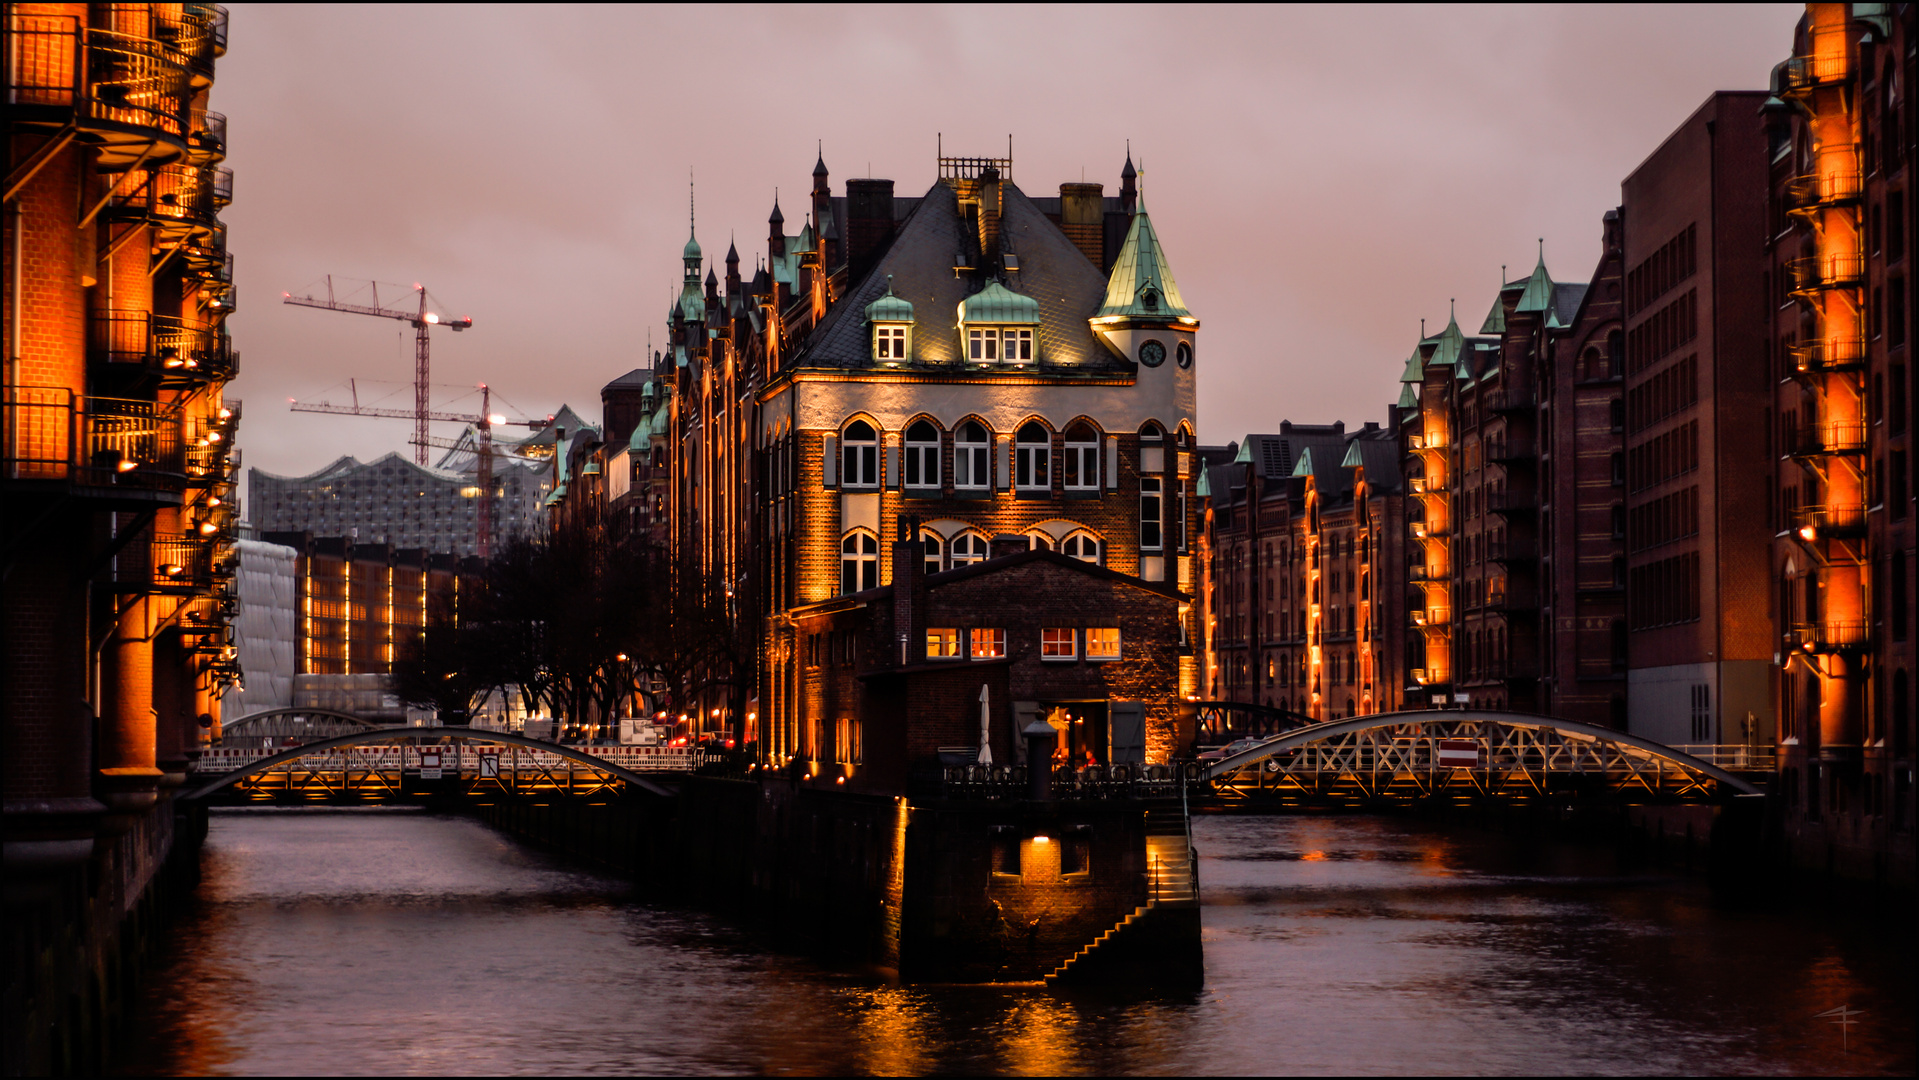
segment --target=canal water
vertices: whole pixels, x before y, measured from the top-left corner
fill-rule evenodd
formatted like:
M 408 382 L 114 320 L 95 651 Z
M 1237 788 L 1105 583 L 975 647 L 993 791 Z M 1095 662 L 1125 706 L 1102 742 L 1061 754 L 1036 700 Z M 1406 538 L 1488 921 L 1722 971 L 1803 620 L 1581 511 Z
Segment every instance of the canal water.
M 776 952 L 721 917 L 647 904 L 621 882 L 535 850 L 466 818 L 397 809 L 215 812 L 198 896 L 150 978 L 119 1068 L 126 1073 L 258 1074 L 737 1073 L 1279 1073 L 1284 1074 L 1913 1073 L 1915 957 L 1909 919 L 1870 914 L 1815 919 L 1786 911 L 1717 907 L 1699 880 L 1654 872 L 1619 873 L 1612 855 L 1378 817 L 1201 817 L 1195 825 L 1205 897 L 1206 989 L 1173 997 L 1065 997 L 1034 987 L 897 986 Z M 1850 1026 L 1819 1014 L 1854 1009 Z

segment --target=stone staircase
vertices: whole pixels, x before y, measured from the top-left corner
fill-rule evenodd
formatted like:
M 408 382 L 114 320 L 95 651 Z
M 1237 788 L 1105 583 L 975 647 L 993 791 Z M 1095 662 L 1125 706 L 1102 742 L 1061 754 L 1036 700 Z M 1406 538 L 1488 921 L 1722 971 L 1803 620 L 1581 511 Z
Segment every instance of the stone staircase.
M 1156 920 L 1163 921 L 1174 910 L 1185 909 L 1196 916 L 1199 903 L 1193 853 L 1188 836 L 1184 811 L 1148 811 L 1146 825 L 1146 848 L 1148 872 L 1148 902 L 1135 909 L 1044 977 L 1046 985 L 1054 985 L 1088 973 L 1086 969 L 1097 966 L 1102 954 L 1110 954 L 1116 938 L 1140 936 L 1142 925 Z

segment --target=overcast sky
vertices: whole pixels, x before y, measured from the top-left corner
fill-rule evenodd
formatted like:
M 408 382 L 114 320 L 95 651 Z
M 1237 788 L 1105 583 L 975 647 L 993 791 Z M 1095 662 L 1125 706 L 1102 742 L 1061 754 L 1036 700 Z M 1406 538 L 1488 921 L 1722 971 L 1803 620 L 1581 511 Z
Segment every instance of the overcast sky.
M 241 302 L 230 324 L 243 367 L 229 394 L 246 402 L 240 441 L 248 466 L 304 474 L 339 456 L 407 452 L 408 422 L 290 414 L 287 399 L 347 401 L 346 380 L 358 379 L 360 402 L 411 407 L 412 332 L 405 324 L 281 305 L 325 275 L 425 285 L 451 315 L 474 318 L 471 332 L 434 334 L 435 405 L 473 412 L 480 380 L 492 384 L 509 414 L 544 416 L 564 402 L 597 422 L 601 385 L 643 361 L 649 330 L 658 344 L 687 232 L 687 171 L 697 178 L 699 240 L 716 264 L 734 233 L 750 269 L 777 186 L 797 230 L 819 140 L 838 194 L 849 177 L 891 177 L 901 194 L 919 194 L 934 182 L 937 138 L 951 154 L 999 155 L 1013 136 L 1015 182 L 1034 196 L 1083 177 L 1115 191 L 1128 140 L 1185 303 L 1199 316 L 1201 441 L 1218 444 L 1293 421 L 1382 420 L 1423 318 L 1442 326 L 1452 297 L 1470 333 L 1491 304 L 1502 263 L 1514 277 L 1530 269 L 1540 237 L 1556 280 L 1586 280 L 1599 257 L 1600 215 L 1618 203 L 1619 181 L 1713 90 L 1763 88 L 1803 7 L 1044 8 L 866 6 L 853 8 L 273 7 L 236 4 L 211 106 L 228 114 L 236 199 L 226 213 Z

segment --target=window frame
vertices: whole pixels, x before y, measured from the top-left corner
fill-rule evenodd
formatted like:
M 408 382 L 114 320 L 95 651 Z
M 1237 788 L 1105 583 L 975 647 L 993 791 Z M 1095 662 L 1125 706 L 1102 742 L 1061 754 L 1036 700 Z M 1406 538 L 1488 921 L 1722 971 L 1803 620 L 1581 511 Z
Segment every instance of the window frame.
M 1114 662 L 1121 659 L 1122 651 L 1122 640 L 1120 628 L 1114 627 L 1088 627 L 1084 629 L 1085 643 L 1085 659 L 1089 662 Z M 1095 635 L 1105 635 L 1111 633 L 1111 652 L 1095 652 Z
M 1140 490 L 1139 546 L 1142 552 L 1160 552 L 1164 550 L 1164 507 L 1163 480 L 1159 476 L 1143 476 L 1139 478 Z
M 910 356 L 910 324 L 895 322 L 874 322 L 872 337 L 872 352 L 876 360 L 892 362 L 903 362 Z
M 940 464 L 943 435 L 938 426 L 923 417 L 909 424 L 903 437 L 903 456 L 902 483 L 904 488 L 914 490 L 940 490 L 942 483 Z M 932 431 L 932 440 L 914 439 L 914 430 L 923 427 Z
M 957 427 L 954 432 L 955 469 L 953 486 L 956 490 L 973 491 L 986 491 L 991 489 L 991 452 L 994 435 L 985 425 L 976 420 L 968 420 Z M 967 428 L 976 428 L 981 436 L 977 441 L 966 439 Z
M 1088 530 L 1076 530 L 1060 541 L 1055 549 L 1067 557 L 1094 565 L 1103 565 L 1105 546 L 1100 537 Z M 1081 545 L 1090 544 L 1093 550 L 1093 558 L 1089 559 L 1068 549 L 1069 545 L 1077 543 Z
M 1014 467 L 1013 488 L 1016 493 L 1051 492 L 1051 466 L 1052 432 L 1036 419 L 1021 426 L 1014 435 Z M 1043 432 L 1043 439 L 1028 441 L 1024 438 L 1031 429 Z
M 990 541 L 980 533 L 969 530 L 950 538 L 947 543 L 946 555 L 948 569 L 956 569 L 984 561 L 990 557 Z M 967 549 L 963 554 L 960 549 L 963 546 Z
M 857 528 L 843 533 L 841 549 L 841 595 L 852 595 L 878 586 L 878 537 L 868 529 Z M 848 589 L 849 579 L 849 564 L 853 567 L 851 583 L 856 585 L 867 576 L 870 568 L 871 583 Z M 866 546 L 859 545 L 862 540 Z
M 925 630 L 924 649 L 924 659 L 929 660 L 955 661 L 964 659 L 964 646 L 965 640 L 960 629 L 956 627 L 930 627 Z
M 1098 492 L 1101 481 L 1101 440 L 1099 432 L 1088 425 L 1077 425 L 1068 432 L 1064 446 L 1063 465 L 1063 485 L 1066 490 L 1074 492 Z M 1090 436 L 1075 438 L 1082 430 L 1091 432 Z M 1090 463 L 1090 481 L 1087 473 Z
M 992 627 L 970 628 L 967 635 L 968 658 L 974 660 L 1001 659 L 1007 656 L 1007 632 L 1004 628 Z
M 919 539 L 923 546 L 923 573 L 930 575 L 941 572 L 946 568 L 946 540 L 938 533 L 929 529 L 922 529 Z
M 1006 326 L 1000 328 L 1000 362 L 1018 366 L 1025 366 L 1034 363 L 1037 357 L 1034 328 L 1029 326 Z
M 1040 658 L 1042 662 L 1055 663 L 1075 662 L 1079 659 L 1078 650 L 1078 633 L 1075 627 L 1043 627 L 1040 632 Z M 1062 652 L 1058 651 L 1063 642 L 1066 651 Z M 1064 635 L 1063 641 L 1058 635 Z
M 856 419 L 846 424 L 841 433 L 839 486 L 843 489 L 878 489 L 881 484 L 879 464 L 879 448 L 881 444 L 881 434 L 878 428 L 863 419 Z M 862 426 L 872 433 L 871 438 L 855 438 L 851 430 L 856 426 Z

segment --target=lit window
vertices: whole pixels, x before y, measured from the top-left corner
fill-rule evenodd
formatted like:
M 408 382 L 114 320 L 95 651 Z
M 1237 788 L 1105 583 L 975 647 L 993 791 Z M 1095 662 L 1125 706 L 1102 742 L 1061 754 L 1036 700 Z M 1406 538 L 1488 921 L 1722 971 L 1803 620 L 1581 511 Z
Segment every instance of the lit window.
M 1140 546 L 1143 551 L 1159 551 L 1162 547 L 1162 480 L 1157 477 L 1140 477 Z
M 927 632 L 926 645 L 926 656 L 930 659 L 956 659 L 960 657 L 960 631 L 955 628 L 929 628 Z
M 842 717 L 835 723 L 835 736 L 834 759 L 838 764 L 857 764 L 863 760 L 863 724 L 851 718 Z
M 905 486 L 915 488 L 938 488 L 940 484 L 940 434 L 938 428 L 922 419 L 910 426 L 905 434 Z
M 989 436 L 982 424 L 969 421 L 961 426 L 956 435 L 954 460 L 955 468 L 954 484 L 956 488 L 985 488 L 989 486 L 990 477 L 988 464 Z
M 1066 435 L 1064 466 L 1064 485 L 1067 489 L 1080 491 L 1097 490 L 1100 480 L 1099 442 L 1097 432 L 1085 424 L 1077 424 Z
M 1116 628 L 1089 628 L 1085 631 L 1086 637 L 1086 655 L 1088 660 L 1117 660 L 1120 656 L 1120 630 Z
M 1006 630 L 995 628 L 981 629 L 977 628 L 970 631 L 970 655 L 974 660 L 1006 657 Z
M 861 531 L 847 534 L 842 542 L 842 593 L 849 594 L 877 587 L 878 578 L 877 539 L 870 533 Z
M 874 333 L 874 354 L 876 359 L 899 361 L 907 358 L 906 326 L 900 325 L 876 325 Z
M 1033 358 L 1033 331 L 1029 329 L 1009 329 L 1002 330 L 1002 357 L 1006 363 L 1030 363 Z
M 1043 660 L 1072 660 L 1077 658 L 1076 643 L 1076 631 L 1072 628 L 1042 628 L 1042 651 L 1041 656 Z
M 1015 476 L 1015 487 L 1028 491 L 1050 489 L 1050 435 L 1045 426 L 1036 422 L 1029 422 L 1018 431 Z
M 1071 558 L 1097 565 L 1100 560 L 1100 544 L 1098 539 L 1089 533 L 1080 532 L 1069 536 L 1060 548 L 1061 552 Z
M 856 421 L 845 429 L 842 456 L 843 471 L 841 481 L 845 487 L 878 487 L 878 439 L 874 427 L 863 421 Z
M 985 537 L 975 533 L 967 533 L 953 539 L 950 550 L 950 564 L 954 569 L 986 560 L 989 553 L 989 544 Z

